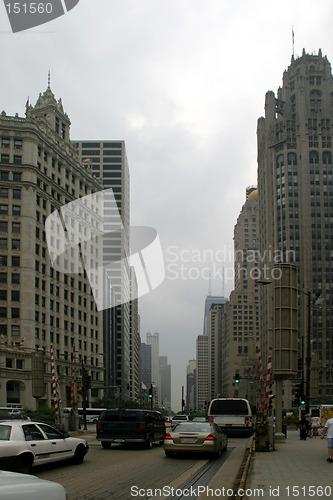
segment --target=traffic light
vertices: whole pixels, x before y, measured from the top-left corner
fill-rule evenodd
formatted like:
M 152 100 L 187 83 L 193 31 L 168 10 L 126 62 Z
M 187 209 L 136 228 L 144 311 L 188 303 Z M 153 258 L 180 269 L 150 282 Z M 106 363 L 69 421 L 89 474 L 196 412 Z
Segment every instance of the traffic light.
M 236 372 L 234 377 L 234 381 L 237 385 L 240 381 L 240 377 L 238 372 Z
M 273 403 L 273 401 L 272 401 L 275 397 L 275 395 L 272 390 L 270 390 L 268 396 L 268 408 L 271 409 L 272 409 Z
M 84 371 L 82 375 L 82 382 L 85 389 L 91 389 L 91 377 L 88 373 L 87 371 Z
M 296 386 L 295 396 L 296 404 L 305 404 L 304 397 L 304 384 L 302 379 Z
M 149 395 L 148 393 L 149 398 L 152 398 L 153 396 L 153 389 L 152 384 L 149 390 Z
M 80 396 L 82 393 L 82 388 L 83 384 L 81 383 L 77 383 L 77 402 L 81 401 L 80 400 Z

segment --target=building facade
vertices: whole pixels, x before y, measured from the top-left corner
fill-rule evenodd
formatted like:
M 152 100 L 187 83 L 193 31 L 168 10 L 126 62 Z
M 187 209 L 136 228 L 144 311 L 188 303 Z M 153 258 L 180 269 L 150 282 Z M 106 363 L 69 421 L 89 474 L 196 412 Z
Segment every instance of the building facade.
M 201 411 L 205 410 L 209 401 L 209 335 L 198 335 L 196 341 L 196 358 L 197 362 L 196 371 L 196 396 L 197 410 Z
M 121 401 L 129 400 L 133 395 L 132 384 L 133 365 L 131 368 L 131 360 L 135 360 L 131 353 L 131 340 L 130 325 L 138 322 L 137 318 L 131 320 L 130 297 L 130 285 L 131 274 L 128 259 L 130 252 L 130 180 L 128 163 L 124 141 L 98 141 L 88 140 L 74 142 L 82 162 L 90 165 L 94 176 L 100 179 L 103 184 L 104 189 L 112 188 L 117 205 L 117 209 L 111 207 L 109 215 L 109 233 L 105 235 L 103 243 L 104 257 L 108 269 L 106 273 L 107 286 L 111 287 L 114 300 L 113 312 L 105 310 L 104 339 L 106 351 L 106 384 L 110 387 L 109 396 Z M 132 312 L 137 314 L 137 308 L 132 308 Z M 119 228 L 119 215 L 121 220 L 121 228 Z
M 306 358 L 311 359 L 310 400 L 325 403 L 333 403 L 333 316 L 332 293 L 333 240 L 332 235 L 333 223 L 332 144 L 333 108 L 333 82 L 331 66 L 326 56 L 319 50 L 318 54 L 307 54 L 304 49 L 300 58 L 292 58 L 290 65 L 283 75 L 283 86 L 278 89 L 277 96 L 271 91 L 266 94 L 264 117 L 259 118 L 257 131 L 258 141 L 258 178 L 259 200 L 260 252 L 270 280 L 274 281 L 273 270 L 275 261 L 296 264 L 298 268 L 299 310 L 299 378 L 304 380 Z M 262 346 L 271 341 L 272 315 L 272 291 L 268 285 L 260 290 L 261 310 L 266 312 L 261 318 Z M 314 301 L 314 295 L 321 298 L 321 308 Z M 312 302 L 308 305 L 308 293 Z M 305 348 L 310 344 L 310 352 Z
M 26 117 L 9 116 L 3 111 L 0 116 L 0 262 L 0 303 L 1 383 L 0 392 L 2 404 L 22 404 L 30 408 L 38 407 L 38 402 L 51 405 L 53 401 L 51 386 L 51 346 L 54 350 L 56 375 L 58 379 L 59 395 L 64 405 L 69 404 L 68 384 L 71 380 L 73 351 L 76 359 L 75 371 L 78 380 L 83 366 L 88 371 L 92 379 L 92 398 L 103 396 L 104 379 L 102 318 L 96 307 L 87 275 L 60 272 L 51 265 L 46 238 L 45 224 L 48 216 L 74 200 L 98 191 L 102 188 L 100 181 L 93 176 L 89 165 L 82 164 L 70 139 L 70 119 L 64 111 L 61 99 L 57 101 L 49 85 L 44 93 L 40 94 L 35 106 L 26 104 Z
M 222 338 L 222 357 L 223 373 L 222 394 L 227 397 L 245 397 L 255 405 L 258 399 L 259 384 L 258 379 L 258 362 L 257 347 L 259 343 L 258 285 L 255 280 L 259 279 L 258 268 L 259 255 L 258 250 L 258 193 L 254 186 L 246 189 L 246 199 L 234 228 L 234 261 L 235 289 L 231 292 L 229 301 L 224 310 Z M 235 377 L 236 371 L 239 375 L 240 382 L 235 384 Z

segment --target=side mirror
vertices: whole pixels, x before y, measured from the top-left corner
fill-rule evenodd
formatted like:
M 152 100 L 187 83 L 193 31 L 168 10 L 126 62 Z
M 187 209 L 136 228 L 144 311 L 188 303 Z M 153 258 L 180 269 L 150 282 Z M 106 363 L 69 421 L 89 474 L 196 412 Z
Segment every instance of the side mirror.
M 70 437 L 67 431 L 63 431 L 63 438 L 65 439 Z

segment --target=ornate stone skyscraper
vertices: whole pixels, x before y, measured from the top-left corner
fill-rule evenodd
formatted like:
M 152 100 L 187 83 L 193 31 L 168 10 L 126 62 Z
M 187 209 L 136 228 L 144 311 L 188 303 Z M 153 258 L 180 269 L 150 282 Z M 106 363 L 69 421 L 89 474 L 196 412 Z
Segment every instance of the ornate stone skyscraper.
M 266 268 L 266 280 L 274 283 L 273 263 L 282 262 L 296 263 L 298 269 L 299 311 L 299 377 L 303 377 L 311 362 L 310 402 L 315 400 L 324 403 L 333 402 L 333 283 L 332 279 L 333 253 L 333 182 L 332 159 L 333 93 L 333 80 L 330 63 L 320 50 L 317 54 L 306 54 L 304 50 L 300 58 L 292 57 L 291 64 L 284 73 L 282 88 L 278 89 L 277 96 L 271 91 L 266 93 L 265 116 L 258 119 L 258 168 L 260 261 Z M 261 320 L 262 345 L 268 344 L 272 325 L 272 286 L 261 287 L 261 311 L 264 311 Z M 309 291 L 312 298 L 321 294 L 321 307 L 312 300 L 308 305 Z M 305 349 L 309 344 L 310 350 Z

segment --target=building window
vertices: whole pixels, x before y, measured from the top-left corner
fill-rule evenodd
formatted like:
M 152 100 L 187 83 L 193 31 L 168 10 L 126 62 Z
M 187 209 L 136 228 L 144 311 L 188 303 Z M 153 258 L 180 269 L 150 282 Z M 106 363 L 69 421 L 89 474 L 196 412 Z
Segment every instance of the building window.
M 15 319 L 18 319 L 20 316 L 20 309 L 18 308 L 11 308 L 11 317 Z
M 20 223 L 18 222 L 13 222 L 12 225 L 12 233 L 20 233 Z
M 9 155 L 7 154 L 1 154 L 1 163 L 8 164 L 9 162 Z
M 22 156 L 14 155 L 14 162 L 12 163 L 17 164 L 22 164 Z
M 0 214 L 5 215 L 9 214 L 8 213 L 8 205 L 1 205 L 0 203 Z
M 13 172 L 13 181 L 20 182 L 22 179 L 22 174 L 19 172 Z
M 1 187 L 0 190 L 0 198 L 8 198 L 8 188 L 5 188 Z
M 11 330 L 11 335 L 14 336 L 20 336 L 20 326 L 18 325 L 12 325 Z
M 13 189 L 13 199 L 21 199 L 21 189 Z

